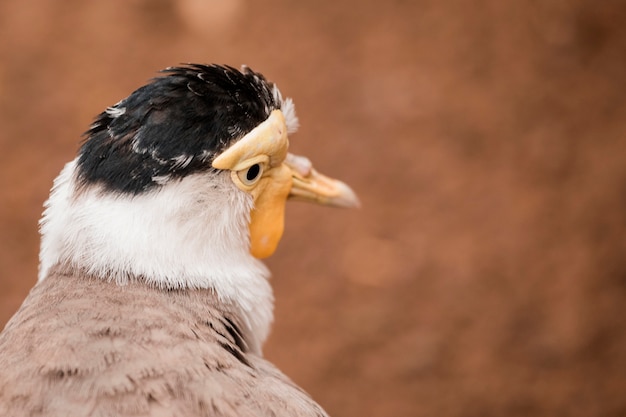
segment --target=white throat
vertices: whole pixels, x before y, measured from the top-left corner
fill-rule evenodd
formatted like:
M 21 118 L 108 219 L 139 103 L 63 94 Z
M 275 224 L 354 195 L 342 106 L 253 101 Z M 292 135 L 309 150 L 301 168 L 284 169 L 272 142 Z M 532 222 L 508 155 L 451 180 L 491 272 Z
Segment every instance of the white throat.
M 229 173 L 204 173 L 191 175 L 179 181 L 172 181 L 156 190 L 133 196 L 104 191 L 99 187 L 76 187 L 76 159 L 66 165 L 55 181 L 40 224 L 41 240 L 39 281 L 45 279 L 51 267 L 57 264 L 63 264 L 84 270 L 103 279 L 114 280 L 122 286 L 131 277 L 140 277 L 151 285 L 164 288 L 212 288 L 225 301 L 239 306 L 258 342 L 262 343 L 267 336 L 272 319 L 273 297 L 268 281 L 269 273 L 266 267 L 249 253 L 249 215 L 253 204 L 251 196 L 240 190 L 232 183 Z

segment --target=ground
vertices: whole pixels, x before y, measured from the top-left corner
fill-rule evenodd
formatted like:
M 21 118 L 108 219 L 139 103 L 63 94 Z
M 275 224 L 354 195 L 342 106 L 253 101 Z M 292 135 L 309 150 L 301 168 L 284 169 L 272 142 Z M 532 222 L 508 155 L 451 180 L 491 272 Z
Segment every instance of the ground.
M 294 97 L 302 128 L 292 139 L 292 151 L 309 156 L 321 171 L 345 180 L 356 189 L 364 205 L 359 211 L 335 210 L 294 203 L 288 207 L 287 231 L 276 255 L 269 260 L 276 297 L 276 322 L 265 350 L 267 356 L 318 400 L 334 416 L 626 416 L 626 76 L 626 4 L 615 1 L 472 2 L 319 0 L 293 2 L 277 0 L 121 0 L 102 2 L 26 0 L 0 4 L 0 326 L 12 315 L 36 280 L 38 243 L 37 222 L 53 178 L 73 155 L 93 116 L 125 96 L 164 67 L 184 62 L 247 64 L 278 83 L 284 95 Z

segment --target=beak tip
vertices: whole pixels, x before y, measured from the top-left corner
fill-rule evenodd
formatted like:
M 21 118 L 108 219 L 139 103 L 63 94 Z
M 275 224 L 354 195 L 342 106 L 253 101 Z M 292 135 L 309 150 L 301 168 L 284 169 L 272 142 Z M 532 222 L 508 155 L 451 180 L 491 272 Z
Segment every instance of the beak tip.
M 346 184 L 337 180 L 337 187 L 339 190 L 337 196 L 333 197 L 330 202 L 333 206 L 344 208 L 361 208 L 361 203 L 355 192 Z

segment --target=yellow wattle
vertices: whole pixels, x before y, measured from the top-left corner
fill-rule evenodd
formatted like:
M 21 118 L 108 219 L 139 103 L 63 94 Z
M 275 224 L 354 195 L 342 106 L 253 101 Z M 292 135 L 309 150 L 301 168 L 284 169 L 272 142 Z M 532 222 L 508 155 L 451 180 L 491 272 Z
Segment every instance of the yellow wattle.
M 271 175 L 261 180 L 256 189 L 252 191 L 254 199 L 254 207 L 250 215 L 250 251 L 253 256 L 260 259 L 271 256 L 275 251 L 282 236 L 284 229 L 285 206 L 292 186 L 291 171 L 284 164 L 272 170 Z
M 275 251 L 282 236 L 284 229 L 284 215 L 285 205 L 275 204 L 274 207 L 265 207 L 261 210 L 254 208 L 251 213 L 250 232 L 250 242 L 251 244 L 250 251 L 253 256 L 259 259 L 266 258 L 272 255 Z

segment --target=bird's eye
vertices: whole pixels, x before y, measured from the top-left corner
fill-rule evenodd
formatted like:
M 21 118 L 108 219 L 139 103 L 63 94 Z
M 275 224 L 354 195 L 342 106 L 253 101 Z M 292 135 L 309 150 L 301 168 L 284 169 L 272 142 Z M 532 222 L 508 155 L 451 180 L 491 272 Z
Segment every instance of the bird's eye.
M 253 185 L 261 176 L 262 172 L 262 168 L 261 164 L 257 163 L 252 165 L 246 169 L 239 171 L 237 174 L 242 183 L 247 186 Z

